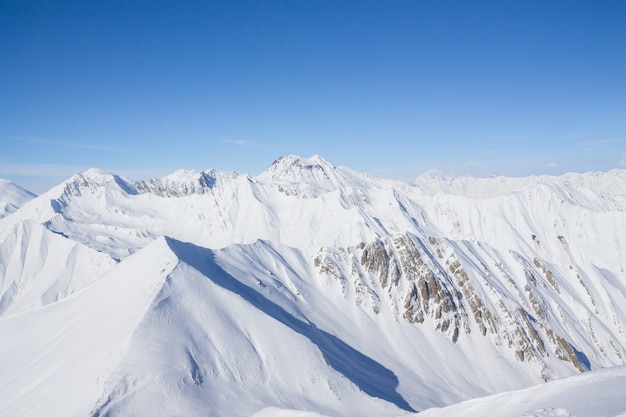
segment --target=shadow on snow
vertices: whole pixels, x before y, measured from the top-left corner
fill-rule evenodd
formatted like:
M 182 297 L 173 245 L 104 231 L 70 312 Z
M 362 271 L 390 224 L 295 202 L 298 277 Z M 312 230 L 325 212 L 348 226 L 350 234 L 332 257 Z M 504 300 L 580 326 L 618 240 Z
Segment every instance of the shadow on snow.
M 214 254 L 211 250 L 187 243 L 168 238 L 166 242 L 179 259 L 200 272 L 218 285 L 238 295 L 263 312 L 300 334 L 306 337 L 319 348 L 327 363 L 351 381 L 368 395 L 379 398 L 392 403 L 405 411 L 416 412 L 396 390 L 399 382 L 394 373 L 379 363 L 353 348 L 335 336 L 318 328 L 312 323 L 306 323 L 292 315 L 283 308 L 265 297 L 257 291 L 241 282 L 226 272 L 216 263 Z

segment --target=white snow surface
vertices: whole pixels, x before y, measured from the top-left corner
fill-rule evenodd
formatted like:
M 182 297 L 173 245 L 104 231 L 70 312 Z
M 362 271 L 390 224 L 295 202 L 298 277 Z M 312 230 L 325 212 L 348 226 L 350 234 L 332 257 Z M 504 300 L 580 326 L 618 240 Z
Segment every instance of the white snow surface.
M 428 409 L 416 415 L 427 417 L 601 417 L 626 417 L 626 402 L 623 397 L 626 390 L 626 367 L 621 366 L 570 377 L 521 390 L 507 392 L 471 400 L 443 408 Z M 325 417 L 318 413 L 298 410 L 281 409 L 274 407 L 268 407 L 256 413 L 251 417 Z
M 626 415 L 626 367 L 620 366 L 570 377 L 521 390 L 502 393 L 487 397 L 472 400 L 440 409 L 429 409 L 419 414 L 424 417 L 450 417 L 454 416 L 477 417 L 497 416 L 503 417 L 622 417 Z
M 625 384 L 626 332 L 626 171 L 519 178 L 445 178 L 424 175 L 411 184 L 378 179 L 345 167 L 336 167 L 320 157 L 285 156 L 257 177 L 234 173 L 180 170 L 163 178 L 134 182 L 96 168 L 80 173 L 34 199 L 9 201 L 15 208 L 0 221 L 0 416 L 53 414 L 67 416 L 377 416 L 422 415 L 575 416 L 618 416 L 626 410 Z

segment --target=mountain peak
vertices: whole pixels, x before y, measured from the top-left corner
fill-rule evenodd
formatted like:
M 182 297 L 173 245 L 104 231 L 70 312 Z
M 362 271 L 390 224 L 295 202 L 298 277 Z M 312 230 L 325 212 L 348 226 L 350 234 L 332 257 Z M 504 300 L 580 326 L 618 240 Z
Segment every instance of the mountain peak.
M 336 168 L 336 167 L 318 155 L 307 158 L 291 155 L 281 157 L 274 161 L 270 167 L 257 177 L 263 180 L 281 181 L 293 183 L 297 182 L 310 183 L 324 183 L 330 181 Z
M 317 154 L 309 158 L 305 158 L 293 155 L 289 155 L 281 157 L 274 161 L 270 167 L 265 172 L 275 179 L 292 179 L 296 180 L 299 175 L 303 172 L 307 172 L 311 173 L 315 172 L 328 178 L 328 172 L 334 170 L 334 166 Z
M 137 194 L 137 190 L 135 188 L 130 182 L 115 174 L 98 168 L 91 168 L 81 172 L 78 172 L 65 182 L 65 190 L 75 195 L 80 195 L 82 190 L 86 189 L 107 188 L 119 189 L 127 194 Z
M 255 178 L 261 182 L 278 185 L 279 189 L 287 194 L 306 198 L 313 198 L 330 191 L 340 188 L 343 181 L 338 169 L 330 163 L 318 155 L 307 158 L 291 155 L 287 155 L 279 158 L 265 171 Z

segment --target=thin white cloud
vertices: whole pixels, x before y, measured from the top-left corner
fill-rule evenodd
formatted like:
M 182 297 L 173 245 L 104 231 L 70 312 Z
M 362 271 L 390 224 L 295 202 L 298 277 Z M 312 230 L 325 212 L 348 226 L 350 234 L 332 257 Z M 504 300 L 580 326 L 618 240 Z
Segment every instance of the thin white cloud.
M 233 144 L 239 146 L 243 146 L 250 145 L 252 142 L 248 140 L 226 140 L 226 144 L 227 143 Z
M 50 177 L 69 177 L 78 172 L 86 169 L 88 167 L 67 165 L 44 164 L 24 163 L 8 163 L 0 162 L 0 175 L 9 176 L 27 176 Z
M 24 142 L 39 144 L 58 144 L 62 142 L 58 139 L 46 137 L 23 136 L 9 135 L 0 135 L 0 138 L 11 140 L 15 141 Z
M 580 142 L 576 145 L 581 146 L 594 146 L 608 144 L 622 143 L 626 142 L 626 138 L 615 138 L 613 139 L 604 139 L 592 140 Z
M 483 150 L 482 153 L 484 155 L 491 155 L 495 154 L 495 151 L 488 149 L 487 150 Z
M 68 143 L 68 145 L 71 145 L 81 149 L 94 150 L 98 151 L 115 152 L 129 152 L 125 149 L 103 145 L 99 145 L 79 143 Z
M 477 163 L 470 161 L 466 162 L 463 165 L 464 168 L 474 168 L 480 165 L 477 164 Z
M 128 152 L 128 150 L 122 148 L 101 144 L 70 141 L 56 138 L 44 137 L 24 136 L 0 135 L 0 138 L 17 141 L 26 142 L 39 145 L 50 145 L 71 147 L 81 149 L 110 152 Z
M 497 142 L 505 142 L 503 143 L 512 142 L 522 142 L 526 140 L 526 136 L 523 134 L 502 134 L 504 135 L 499 135 L 494 138 Z
M 622 159 L 620 161 L 620 165 L 622 166 L 626 166 L 626 152 L 623 152 L 622 157 Z
M 558 163 L 554 162 L 549 162 L 551 163 L 548 163 L 547 167 L 550 168 L 555 168 L 559 166 Z

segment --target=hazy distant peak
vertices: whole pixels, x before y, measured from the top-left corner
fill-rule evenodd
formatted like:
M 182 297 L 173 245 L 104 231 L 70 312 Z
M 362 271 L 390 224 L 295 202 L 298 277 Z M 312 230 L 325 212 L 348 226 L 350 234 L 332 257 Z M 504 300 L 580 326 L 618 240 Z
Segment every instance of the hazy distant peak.
M 309 158 L 304 158 L 292 155 L 281 157 L 274 161 L 270 167 L 259 176 L 262 177 L 280 180 L 297 181 L 307 178 L 330 179 L 329 173 L 333 171 L 335 167 L 319 155 L 315 155 Z
M 138 192 L 129 181 L 113 173 L 97 168 L 91 168 L 84 171 L 74 174 L 71 178 L 64 182 L 65 186 L 65 192 L 68 192 L 74 195 L 80 195 L 82 190 L 89 189 L 94 190 L 99 188 L 116 189 L 128 194 L 135 194 Z
M 24 204 L 36 197 L 36 195 L 29 191 L 8 180 L 0 179 L 0 218 L 4 217 L 9 214 L 14 212 Z
M 447 194 L 460 195 L 472 198 L 492 198 L 522 191 L 531 188 L 551 188 L 555 187 L 571 190 L 574 194 L 582 187 L 596 191 L 605 190 L 609 191 L 613 197 L 619 196 L 619 190 L 626 182 L 626 170 L 614 170 L 606 172 L 569 173 L 558 176 L 543 175 L 539 176 L 511 177 L 496 175 L 484 177 L 460 176 L 456 177 L 446 176 L 435 170 L 430 170 L 417 177 L 412 184 L 417 187 L 425 194 Z

